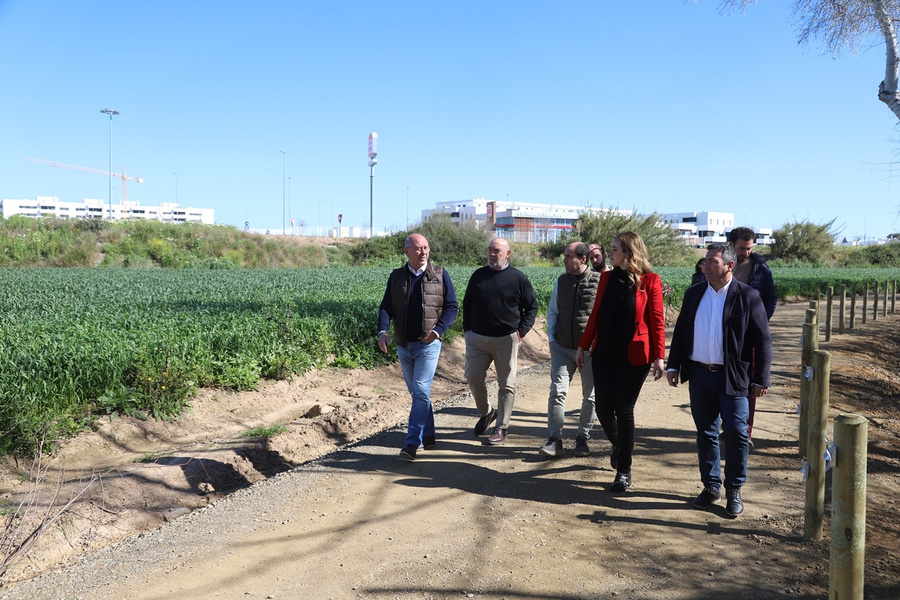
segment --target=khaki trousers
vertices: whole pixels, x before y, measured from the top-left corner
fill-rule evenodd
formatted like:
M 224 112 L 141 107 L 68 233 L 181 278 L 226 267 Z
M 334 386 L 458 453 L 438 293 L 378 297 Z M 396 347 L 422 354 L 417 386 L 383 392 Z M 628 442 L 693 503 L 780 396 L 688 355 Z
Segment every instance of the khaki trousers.
M 465 376 L 480 416 L 486 416 L 492 408 L 487 396 L 486 377 L 488 369 L 493 362 L 497 374 L 498 390 L 496 427 L 507 430 L 515 399 L 515 383 L 517 368 L 517 358 L 520 342 L 517 331 L 502 337 L 483 336 L 470 330 L 465 332 L 466 350 Z

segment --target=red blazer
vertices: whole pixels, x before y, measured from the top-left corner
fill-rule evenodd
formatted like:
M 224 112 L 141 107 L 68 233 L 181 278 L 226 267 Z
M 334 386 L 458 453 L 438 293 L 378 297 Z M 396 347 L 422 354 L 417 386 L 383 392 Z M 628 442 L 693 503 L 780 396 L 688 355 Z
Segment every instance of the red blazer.
M 657 360 L 665 358 L 665 332 L 664 309 L 661 278 L 653 272 L 641 276 L 642 287 L 635 292 L 635 328 L 634 335 L 628 347 L 629 362 L 635 366 L 649 364 Z M 597 331 L 597 315 L 605 289 L 613 271 L 607 271 L 602 273 L 591 315 L 579 343 L 579 347 L 586 351 L 590 350 L 600 341 L 596 339 Z

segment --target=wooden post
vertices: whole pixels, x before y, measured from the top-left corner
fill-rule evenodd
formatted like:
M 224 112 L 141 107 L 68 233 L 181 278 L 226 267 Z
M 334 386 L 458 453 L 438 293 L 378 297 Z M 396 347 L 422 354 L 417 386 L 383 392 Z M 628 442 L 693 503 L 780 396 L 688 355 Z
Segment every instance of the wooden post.
M 877 321 L 878 317 L 878 313 L 880 286 L 880 282 L 876 281 L 875 284 L 873 302 L 873 321 Z
M 846 284 L 842 284 L 840 288 L 841 298 L 840 296 L 839 307 L 840 314 L 839 317 L 839 326 L 838 330 L 839 334 L 845 334 L 845 314 L 846 292 Z
M 867 471 L 867 420 L 862 416 L 849 414 L 835 418 L 834 427 L 835 456 L 832 457 L 834 468 L 832 476 L 832 509 L 829 584 L 829 600 L 860 599 L 864 598 L 864 574 Z
M 855 281 L 851 286 L 850 314 L 849 321 L 849 328 L 854 328 L 855 322 L 856 303 L 857 289 Z
M 884 283 L 884 300 L 882 304 L 882 316 L 886 317 L 887 313 L 888 293 L 889 286 L 889 282 L 886 280 Z
M 818 343 L 817 326 L 815 322 L 816 314 L 814 310 L 808 308 L 803 326 L 802 345 L 800 391 L 799 440 L 799 455 L 803 458 L 808 457 L 808 425 L 810 410 L 809 406 L 810 400 L 810 381 L 806 378 L 807 369 L 812 363 L 812 353 L 818 349 Z
M 862 324 L 866 324 L 867 320 L 867 309 L 869 289 L 869 284 L 870 283 L 866 282 L 863 287 L 862 308 L 862 313 L 861 320 Z
M 832 328 L 832 319 L 833 295 L 833 287 L 830 285 L 827 289 L 826 298 L 826 311 L 825 334 L 825 341 L 827 342 L 831 340 Z
M 830 355 L 827 351 L 815 350 L 812 357 L 813 376 L 810 385 L 809 417 L 808 422 L 808 450 L 807 457 L 808 473 L 805 492 L 804 538 L 814 540 L 823 539 L 825 484 L 825 462 L 824 455 L 826 447 L 825 440 L 827 432 L 830 385 Z
M 894 282 L 894 286 L 891 292 L 891 312 L 894 312 L 894 309 L 897 305 L 897 281 L 895 278 Z

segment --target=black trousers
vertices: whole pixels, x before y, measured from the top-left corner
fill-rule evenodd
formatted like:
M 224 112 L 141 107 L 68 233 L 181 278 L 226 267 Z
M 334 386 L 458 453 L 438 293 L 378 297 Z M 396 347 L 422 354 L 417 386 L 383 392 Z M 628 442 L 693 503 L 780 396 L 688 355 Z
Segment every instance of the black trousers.
M 635 427 L 634 408 L 642 387 L 650 368 L 650 364 L 632 366 L 624 352 L 617 355 L 595 356 L 592 363 L 594 377 L 596 414 L 610 442 L 618 449 L 618 472 L 630 474 L 632 465 L 632 455 L 635 443 Z

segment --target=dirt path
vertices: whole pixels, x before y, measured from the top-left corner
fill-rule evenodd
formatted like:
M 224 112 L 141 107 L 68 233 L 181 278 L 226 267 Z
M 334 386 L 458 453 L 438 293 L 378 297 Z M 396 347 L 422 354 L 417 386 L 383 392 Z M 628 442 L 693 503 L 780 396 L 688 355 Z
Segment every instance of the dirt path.
M 546 399 L 550 378 L 545 364 L 521 372 L 509 440 L 502 447 L 487 447 L 471 436 L 476 414 L 467 394 L 449 397 L 437 417 L 438 445 L 411 464 L 396 457 L 405 433 L 396 427 L 233 493 L 155 529 L 89 555 L 68 566 L 7 588 L 2 598 L 460 598 L 584 599 L 619 597 L 651 600 L 827 598 L 828 543 L 802 541 L 804 494 L 796 451 L 799 339 L 805 304 L 780 306 L 772 322 L 776 346 L 772 390 L 758 405 L 743 517 L 727 520 L 722 506 L 710 511 L 693 510 L 689 502 L 700 490 L 686 385 L 676 389 L 648 380 L 637 406 L 638 428 L 633 487 L 624 496 L 607 493 L 615 473 L 609 468 L 606 441 L 595 440 L 590 458 L 571 456 L 576 411 L 567 414 L 567 458 L 544 461 L 536 451 L 546 438 Z M 881 555 L 885 571 L 873 566 L 866 598 L 898 598 L 897 553 Z M 888 472 L 869 478 L 886 498 L 896 493 L 897 474 Z M 443 391 L 463 389 L 458 375 L 446 374 L 440 384 Z M 448 350 L 446 358 L 451 364 L 461 358 Z M 896 546 L 896 529 L 881 532 L 893 540 Z M 381 395 L 404 398 L 395 388 Z M 889 451 L 896 461 L 896 434 Z M 531 361 L 540 362 L 540 348 Z

